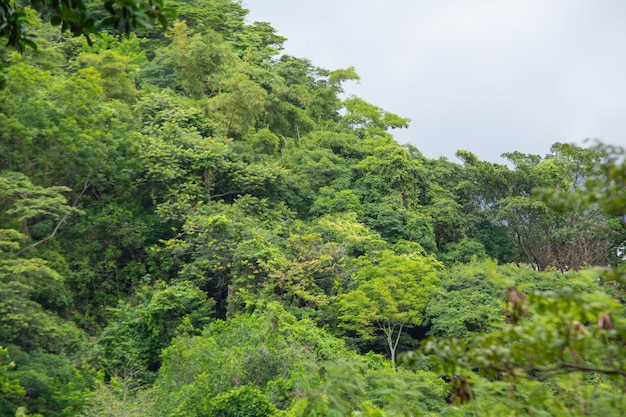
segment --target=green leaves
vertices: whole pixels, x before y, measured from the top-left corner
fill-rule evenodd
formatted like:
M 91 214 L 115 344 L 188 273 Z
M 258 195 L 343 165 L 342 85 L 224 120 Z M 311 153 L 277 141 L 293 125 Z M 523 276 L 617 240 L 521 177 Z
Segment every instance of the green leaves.
M 8 362 L 8 349 L 0 347 L 0 413 L 8 415 L 15 414 L 18 400 L 27 393 L 20 384 L 13 371 L 15 367 L 15 362 Z
M 93 13 L 82 0 L 34 0 L 30 3 L 36 7 L 45 7 L 49 14 L 50 23 L 55 26 L 61 26 L 62 31 L 68 30 L 75 36 L 83 35 L 91 43 L 90 35 L 97 34 L 101 26 L 111 28 L 119 33 L 128 35 L 136 28 L 147 28 L 152 26 L 153 22 L 157 22 L 164 29 L 174 17 L 174 10 L 165 6 L 163 0 L 104 0 L 103 5 L 108 14 L 101 22 L 97 22 Z M 18 8 L 13 0 L 1 0 L 0 5 L 0 36 L 7 37 L 7 45 L 22 53 L 27 46 L 36 49 L 35 37 L 30 30 L 31 20 L 26 10 Z
M 103 349 L 101 362 L 108 375 L 133 380 L 139 384 L 150 382 L 154 379 L 152 372 L 159 368 L 161 352 L 179 332 L 183 334 L 197 334 L 211 319 L 214 302 L 207 298 L 206 294 L 189 282 L 183 282 L 168 286 L 162 282 L 158 282 L 152 287 L 144 287 L 137 290 L 136 299 L 112 309 L 110 322 L 100 335 L 99 342 Z
M 241 2 L 228 0 L 171 0 L 183 19 L 167 35 L 144 29 L 126 42 L 114 35 L 166 21 L 168 12 L 161 1 L 111 0 L 96 2 L 37 0 L 36 5 L 49 7 L 50 19 L 74 34 L 93 32 L 101 23 L 115 27 L 91 46 L 41 25 L 40 54 L 4 54 L 4 84 L 0 92 L 0 283 L 0 344 L 8 347 L 15 369 L 0 363 L 0 387 L 7 407 L 0 414 L 201 416 L 206 415 L 376 416 L 399 415 L 614 415 L 623 411 L 625 320 L 622 305 L 606 294 L 625 299 L 623 268 L 600 274 L 558 273 L 595 264 L 624 263 L 624 159 L 622 150 L 602 146 L 586 149 L 556 143 L 546 157 L 513 152 L 505 155 L 510 165 L 491 164 L 466 151 L 458 152 L 465 165 L 425 158 L 415 147 L 397 145 L 389 132 L 407 126 L 409 121 L 354 96 L 341 100 L 345 83 L 359 80 L 354 68 L 325 71 L 305 59 L 277 55 L 285 40 L 267 23 L 247 23 Z M 0 1 L 0 34 L 20 49 L 31 12 Z M 414 363 L 394 367 L 398 351 L 416 347 L 426 334 L 454 339 L 423 342 L 451 383 L 432 373 L 429 358 L 413 353 Z M 391 362 L 374 353 L 358 356 L 331 332 L 364 351 L 388 352 Z M 100 383 L 95 387 L 85 364 L 87 346 Z M 80 410 L 90 389 L 90 408 Z
M 489 280 L 489 266 L 484 263 L 475 262 L 465 265 L 457 265 L 446 269 L 440 273 L 441 285 L 440 290 L 434 293 L 426 309 L 425 322 L 429 330 L 429 334 L 441 337 L 468 338 L 472 332 L 485 332 L 495 329 L 502 320 L 504 315 L 503 292 Z
M 215 96 L 210 103 L 211 109 L 221 114 L 223 118 L 223 134 L 228 137 L 239 136 L 246 134 L 255 124 L 263 113 L 267 93 L 263 88 L 251 80 L 246 74 L 240 73 L 236 73 L 220 82 L 220 89 L 222 93 Z
M 436 290 L 439 280 L 436 274 L 439 264 L 431 258 L 414 255 L 395 255 L 389 251 L 383 251 L 373 260 L 366 260 L 367 264 L 359 268 L 354 277 L 356 285 L 355 289 L 338 297 L 339 318 L 344 329 L 355 331 L 362 336 L 367 338 L 372 337 L 375 330 L 382 331 L 385 335 L 393 364 L 401 335 L 404 328 L 421 324 L 424 316 L 424 310 L 432 293 Z
M 277 411 L 275 406 L 271 404 L 259 389 L 249 387 L 244 385 L 222 394 L 219 394 L 211 400 L 204 415 L 208 416 L 223 417 L 238 417 L 243 415 L 253 417 L 265 417 L 273 415 Z
M 587 281 L 588 289 L 582 290 L 566 287 L 559 291 L 539 291 L 528 294 L 528 301 L 516 290 L 511 290 L 507 299 L 508 320 L 496 329 L 487 333 L 470 335 L 464 339 L 432 339 L 423 344 L 423 351 L 437 359 L 441 373 L 462 378 L 468 396 L 480 406 L 491 401 L 495 391 L 519 392 L 520 395 L 508 396 L 509 406 L 514 408 L 547 409 L 554 413 L 573 404 L 594 412 L 606 406 L 605 401 L 615 401 L 619 398 L 616 389 L 626 384 L 626 364 L 623 360 L 626 352 L 622 352 L 626 333 L 622 327 L 625 323 L 623 305 L 603 291 L 593 290 L 593 282 L 598 275 L 589 273 L 578 280 Z M 600 395 L 595 399 L 584 400 L 576 395 L 576 391 L 581 392 L 597 391 Z M 553 389 L 551 397 L 536 396 L 537 390 Z M 513 317 L 513 311 L 524 311 L 528 313 Z
M 347 112 L 342 119 L 342 124 L 356 132 L 362 137 L 388 137 L 387 129 L 391 129 L 404 128 L 408 127 L 410 120 L 386 111 L 378 107 L 368 103 L 356 96 L 352 96 L 342 102 Z
M 20 53 L 23 53 L 26 47 L 30 47 L 36 50 L 38 45 L 34 42 L 35 36 L 29 32 L 29 25 L 33 16 L 25 10 L 17 8 L 13 0 L 2 0 L 0 3 L 0 36 L 7 38 L 6 45 L 15 49 Z
M 28 177 L 20 173 L 10 172 L 0 175 L 0 202 L 4 203 L 5 215 L 25 225 L 26 229 L 25 232 L 29 232 L 27 226 L 30 222 L 49 218 L 57 220 L 70 214 L 80 212 L 74 207 L 69 206 L 66 197 L 61 193 L 71 191 L 68 187 L 59 186 L 51 187 L 35 186 Z
M 112 27 L 120 33 L 128 35 L 136 28 L 147 28 L 151 27 L 153 22 L 157 22 L 165 29 L 169 22 L 175 15 L 174 9 L 165 7 L 163 0 L 151 0 L 147 1 L 139 0 L 104 0 L 104 7 L 110 15 L 102 21 L 103 26 Z
M 326 363 L 320 371 L 320 381 L 310 389 L 307 397 L 295 403 L 290 412 L 297 416 L 351 416 L 360 415 L 373 417 L 394 416 L 413 416 L 417 415 L 436 416 L 446 413 L 445 398 L 448 390 L 444 382 L 433 373 L 421 371 L 413 372 L 401 368 L 397 369 L 377 363 L 374 355 L 364 357 L 365 361 L 336 361 L 332 363 Z
M 276 406 L 286 407 L 296 392 L 300 392 L 318 379 L 312 370 L 316 361 L 328 360 L 349 356 L 342 342 L 318 328 L 310 320 L 298 320 L 276 303 L 269 303 L 250 315 L 239 315 L 227 321 L 218 321 L 208 326 L 202 336 L 177 338 L 163 354 L 164 363 L 155 386 L 157 391 L 159 415 L 211 415 L 230 407 L 241 410 L 256 404 L 263 410 L 271 410 Z
M 472 153 L 461 151 L 457 154 L 465 161 L 468 180 L 463 182 L 463 188 L 472 195 L 474 203 L 494 226 L 503 226 L 517 250 L 514 256 L 540 271 L 552 266 L 561 271 L 580 268 L 586 265 L 606 265 L 613 257 L 610 252 L 610 238 L 607 233 L 599 232 L 595 224 L 604 223 L 603 214 L 599 207 L 601 203 L 581 204 L 581 198 L 572 198 L 569 204 L 564 196 L 585 194 L 581 187 L 587 180 L 590 188 L 600 189 L 605 174 L 600 174 L 594 166 L 605 158 L 608 167 L 620 158 L 614 151 L 586 150 L 572 146 L 556 144 L 544 159 L 537 155 L 526 155 L 515 151 L 504 155 L 515 167 L 511 167 L 479 161 Z M 607 194 L 602 201 L 614 201 Z M 547 195 L 555 196 L 549 202 Z M 619 195 L 617 188 L 612 194 Z M 490 247 L 488 251 L 496 254 Z

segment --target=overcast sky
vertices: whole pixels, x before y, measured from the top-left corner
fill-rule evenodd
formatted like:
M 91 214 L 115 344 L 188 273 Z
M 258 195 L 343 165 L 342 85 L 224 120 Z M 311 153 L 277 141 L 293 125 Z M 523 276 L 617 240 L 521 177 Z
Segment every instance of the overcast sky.
M 468 149 L 487 161 L 498 161 L 501 153 L 515 150 L 544 155 L 554 141 L 582 143 L 585 138 L 597 138 L 607 143 L 626 146 L 626 1 L 618 0 L 246 0 L 242 2 L 250 11 L 249 21 L 267 21 L 288 39 L 284 53 L 309 59 L 317 66 L 331 70 L 354 66 L 361 77 L 360 84 L 346 84 L 346 91 L 386 110 L 412 119 L 409 129 L 392 132 L 400 143 L 412 143 L 428 157 L 446 156 L 453 160 L 456 149 Z

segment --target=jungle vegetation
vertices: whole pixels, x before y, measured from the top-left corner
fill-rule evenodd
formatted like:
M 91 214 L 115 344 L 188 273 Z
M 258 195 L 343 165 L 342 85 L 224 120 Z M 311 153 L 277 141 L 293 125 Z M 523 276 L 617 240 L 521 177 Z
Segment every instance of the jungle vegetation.
M 246 22 L 247 10 L 236 0 L 119 1 L 35 1 L 28 4 L 2 0 L 0 4 L 0 68 L 0 416 L 252 416 L 601 416 L 626 414 L 626 266 L 626 165 L 623 149 L 597 142 L 585 147 L 556 142 L 544 156 L 513 152 L 505 154 L 506 164 L 487 162 L 468 150 L 457 151 L 458 162 L 424 157 L 417 148 L 395 142 L 392 130 L 406 128 L 409 120 L 344 92 L 343 84 L 359 78 L 354 68 L 326 70 L 305 59 L 281 53 L 285 39 L 267 22 Z

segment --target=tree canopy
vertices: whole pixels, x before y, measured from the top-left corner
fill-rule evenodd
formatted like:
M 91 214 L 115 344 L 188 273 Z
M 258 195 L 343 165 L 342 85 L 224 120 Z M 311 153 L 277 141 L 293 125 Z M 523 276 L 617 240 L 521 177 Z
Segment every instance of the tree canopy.
M 121 34 L 129 35 L 135 29 L 152 27 L 155 22 L 165 28 L 174 16 L 173 8 L 166 7 L 163 0 L 108 0 L 98 3 L 92 1 L 72 0 L 30 0 L 30 4 L 34 9 L 42 12 L 52 25 L 61 27 L 62 32 L 68 30 L 75 36 L 83 35 L 91 43 L 91 36 L 106 28 Z M 12 0 L 0 0 L 0 36 L 7 38 L 5 44 L 22 53 L 27 46 L 37 50 L 35 36 L 32 30 L 33 20 L 33 15 L 23 6 L 23 2 Z
M 458 161 L 426 158 L 415 146 L 397 144 L 392 133 L 411 122 L 359 97 L 344 94 L 344 83 L 359 79 L 355 68 L 323 69 L 306 59 L 281 53 L 285 41 L 268 22 L 249 22 L 243 3 L 231 0 L 113 1 L 35 1 L 29 3 L 0 0 L 0 34 L 9 44 L 0 48 L 0 410 L 2 416 L 291 416 L 616 415 L 624 412 L 624 323 L 626 231 L 626 165 L 622 148 L 599 143 L 578 146 L 556 142 L 545 156 L 505 153 L 506 164 L 483 161 L 469 150 L 458 150 Z

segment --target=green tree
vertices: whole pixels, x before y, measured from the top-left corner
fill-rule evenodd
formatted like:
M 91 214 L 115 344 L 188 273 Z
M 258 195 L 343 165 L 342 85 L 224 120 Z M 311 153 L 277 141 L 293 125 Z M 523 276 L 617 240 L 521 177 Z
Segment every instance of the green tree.
M 227 392 L 219 394 L 210 400 L 203 411 L 201 415 L 209 417 L 238 417 L 243 415 L 253 417 L 268 417 L 274 415 L 278 411 L 275 407 L 258 388 L 249 387 L 244 385 L 233 389 Z
M 258 121 L 264 110 L 265 101 L 267 94 L 264 89 L 249 78 L 246 74 L 240 73 L 236 73 L 231 76 L 223 79 L 220 83 L 220 88 L 221 94 L 216 95 L 211 101 L 209 106 L 223 116 L 223 134 L 228 137 L 239 136 L 246 134 Z
M 96 382 L 84 404 L 80 414 L 81 417 L 140 417 L 149 414 L 154 415 L 152 398 L 150 397 L 151 389 L 138 389 L 137 382 L 129 378 L 122 378 L 112 377 L 107 385 L 99 378 Z
M 390 138 L 388 131 L 390 129 L 407 128 L 409 124 L 410 120 L 386 111 L 381 108 L 366 102 L 358 97 L 352 96 L 342 102 L 346 110 L 346 114 L 342 117 L 342 124 L 348 129 L 350 129 L 362 138 L 380 137 L 381 138 Z
M 10 355 L 16 364 L 16 374 L 27 393 L 20 403 L 29 413 L 54 417 L 69 417 L 77 414 L 83 406 L 91 388 L 93 381 L 91 370 L 87 366 L 80 364 L 85 358 L 66 350 L 60 354 L 47 353 L 40 350 L 36 350 L 29 352 L 24 351 L 15 346 L 9 346 Z
M 580 268 L 585 265 L 605 265 L 608 261 L 608 239 L 606 234 L 596 232 L 587 219 L 602 219 L 602 212 L 592 206 L 582 207 L 571 207 L 566 214 L 536 196 L 540 189 L 575 190 L 581 186 L 582 179 L 591 172 L 593 164 L 601 158 L 594 150 L 571 152 L 559 144 L 554 145 L 550 154 L 543 158 L 537 155 L 527 155 L 517 152 L 502 155 L 513 164 L 513 168 L 480 161 L 471 153 L 461 151 L 457 154 L 464 160 L 468 179 L 463 185 L 473 197 L 476 206 L 487 213 L 487 225 L 491 224 L 490 230 L 494 231 L 494 226 L 504 226 L 516 249 L 516 258 L 539 270 L 554 267 L 562 271 Z
M 8 358 L 8 349 L 0 347 L 0 413 L 3 415 L 14 415 L 17 408 L 18 400 L 26 394 L 26 392 L 20 384 L 13 371 L 15 367 L 15 362 L 7 362 Z
M 100 27 L 107 27 L 120 34 L 128 34 L 137 27 L 151 27 L 153 23 L 158 22 L 163 28 L 167 27 L 169 21 L 173 16 L 173 10 L 164 6 L 164 0 L 106 0 L 101 3 L 100 10 L 92 8 L 90 3 L 80 0 L 67 1 L 41 0 L 35 0 L 30 3 L 36 8 L 41 8 L 46 12 L 46 16 L 53 25 L 61 26 L 62 31 L 68 30 L 75 36 L 84 35 L 90 43 L 90 35 L 96 34 Z M 7 38 L 7 45 L 12 47 L 21 52 L 28 46 L 36 49 L 33 35 L 30 29 L 31 21 L 28 14 L 20 2 L 12 0 L 1 0 L 0 5 L 0 36 Z M 101 12 L 106 12 L 102 18 L 97 17 Z
M 335 154 L 328 149 L 321 149 L 316 147 L 312 149 L 291 149 L 287 152 L 283 152 L 283 159 L 286 167 L 299 174 L 301 181 L 306 182 L 311 188 L 311 194 L 315 193 L 322 187 L 329 187 L 336 191 L 344 191 L 351 186 L 352 172 L 345 159 Z
M 426 306 L 432 294 L 436 291 L 439 281 L 437 274 L 439 264 L 434 259 L 416 255 L 396 255 L 389 251 L 383 251 L 378 255 L 378 259 L 370 260 L 355 273 L 354 277 L 356 288 L 349 292 L 338 297 L 338 310 L 342 328 L 353 331 L 366 338 L 372 338 L 375 331 L 381 331 L 384 335 L 392 363 L 396 365 L 396 355 L 402 334 L 405 329 L 422 323 Z
M 607 247 L 599 248 L 608 250 L 608 261 L 615 265 L 623 264 L 626 247 L 626 194 L 624 190 L 626 186 L 626 164 L 626 149 L 598 143 L 588 149 L 582 149 L 572 145 L 556 144 L 552 147 L 573 167 L 572 171 L 576 173 L 576 187 L 566 188 L 561 187 L 540 189 L 538 194 L 546 204 L 560 213 L 571 215 L 576 212 L 576 219 L 587 234 L 595 235 L 600 234 L 608 237 Z M 594 254 L 599 255 L 598 248 L 588 248 L 588 242 L 583 240 L 579 246 L 583 250 L 592 249 Z M 577 250 L 573 250 L 571 255 L 578 256 Z
M 625 406 L 621 392 L 626 383 L 626 373 L 623 359 L 624 321 L 623 306 L 604 291 L 588 291 L 565 287 L 559 293 L 548 291 L 531 293 L 526 296 L 514 286 L 507 291 L 507 322 L 488 333 L 473 335 L 465 339 L 435 339 L 424 343 L 424 351 L 436 358 L 440 364 L 437 369 L 454 380 L 453 397 L 470 410 L 477 410 L 476 415 L 497 415 L 505 409 L 512 410 L 518 415 L 535 415 L 541 411 L 557 415 L 566 412 L 576 415 L 601 415 L 608 411 L 621 413 Z M 594 288 L 593 282 L 598 279 L 598 274 L 590 271 L 578 278 L 587 281 L 588 288 Z M 508 280 L 497 277 L 503 283 Z
M 234 35 L 238 38 L 234 43 L 235 48 L 241 51 L 240 53 L 245 62 L 251 62 L 259 64 L 269 63 L 270 59 L 279 53 L 283 48 L 283 44 L 287 39 L 276 34 L 276 30 L 267 22 L 254 22 L 250 25 L 244 26 L 243 30 Z
M 412 371 L 402 368 L 395 369 L 387 362 L 383 363 L 377 355 L 370 354 L 357 360 L 339 361 L 324 364 L 317 384 L 309 389 L 305 398 L 298 401 L 291 407 L 289 415 L 300 416 L 351 416 L 360 415 L 373 417 L 392 416 L 407 416 L 422 415 L 432 417 L 444 415 L 446 407 L 445 398 L 448 392 L 445 382 L 432 373 L 425 371 Z
M 168 45 L 155 51 L 156 57 L 141 69 L 138 75 L 140 83 L 155 85 L 161 88 L 169 88 L 195 98 L 200 98 L 204 95 L 216 93 L 219 89 L 219 81 L 225 74 L 226 69 L 237 64 L 236 58 L 229 44 L 225 42 L 219 34 L 209 30 L 204 33 L 199 33 L 188 27 L 186 23 L 176 21 L 166 36 L 169 41 Z
M 111 99 L 117 99 L 130 102 L 138 95 L 131 74 L 138 68 L 131 64 L 131 59 L 113 50 L 106 50 L 96 54 L 84 53 L 79 55 L 78 60 L 96 69 L 101 75 L 103 90 L 105 96 Z
M 467 338 L 471 332 L 486 332 L 494 329 L 502 322 L 504 315 L 504 297 L 502 291 L 489 280 L 486 263 L 475 262 L 465 265 L 458 265 L 447 268 L 441 273 L 441 290 L 434 294 L 427 306 L 424 325 L 428 327 L 428 334 L 443 337 Z
M 235 40 L 237 35 L 241 33 L 245 25 L 245 18 L 249 11 L 244 8 L 240 2 L 229 0 L 172 0 L 169 4 L 176 9 L 179 20 L 186 21 L 189 26 L 195 30 L 202 31 L 214 31 L 223 36 L 226 40 L 231 41 Z
M 282 77 L 289 90 L 287 100 L 291 103 L 304 108 L 309 118 L 319 126 L 330 130 L 335 129 L 341 118 L 339 111 L 343 105 L 339 97 L 343 91 L 342 83 L 349 81 L 355 81 L 359 79 L 353 67 L 331 71 L 326 70 L 313 66 L 311 62 L 305 59 L 297 58 L 287 55 L 282 55 L 272 67 Z
M 201 336 L 182 336 L 175 339 L 170 347 L 164 351 L 162 367 L 155 385 L 157 408 L 157 415 L 214 415 L 211 410 L 224 409 L 227 405 L 243 407 L 259 404 L 265 409 L 270 409 L 267 399 L 276 408 L 286 408 L 317 380 L 317 375 L 310 370 L 317 368 L 315 363 L 355 356 L 345 348 L 342 341 L 333 337 L 307 319 L 298 320 L 278 304 L 259 301 L 253 314 L 239 314 L 226 321 L 217 321 L 208 326 Z
M 68 216 L 78 211 L 69 205 L 61 192 L 69 191 L 64 187 L 43 187 L 32 184 L 28 177 L 22 174 L 9 172 L 0 176 L 0 203 L 4 212 L 0 219 L 0 224 L 20 228 L 21 232 L 13 228 L 0 229 L 0 312 L 0 343 L 6 347 L 10 344 L 17 345 L 27 350 L 40 349 L 57 353 L 71 347 L 81 333 L 69 322 L 65 322 L 56 314 L 64 312 L 71 302 L 63 276 L 51 266 L 51 262 L 37 257 L 26 257 L 26 252 L 52 239 Z M 53 225 L 47 224 L 43 227 L 44 235 L 32 243 L 33 227 L 38 233 L 38 222 L 44 222 L 52 218 Z
M 33 185 L 25 175 L 14 173 L 4 173 L 0 178 L 0 200 L 3 204 L 4 216 L 0 217 L 0 225 L 15 226 L 29 232 L 30 237 L 13 228 L 0 229 L 0 344 L 7 347 L 16 366 L 13 374 L 28 394 L 12 404 L 24 406 L 31 412 L 55 416 L 66 416 L 76 412 L 84 400 L 90 382 L 89 373 L 79 364 L 84 357 L 85 335 L 73 322 L 67 319 L 72 307 L 72 298 L 65 281 L 65 276 L 54 268 L 66 271 L 65 263 L 60 255 L 46 246 L 54 246 L 53 239 L 68 215 L 76 211 L 69 206 L 61 192 L 68 190 L 64 187 L 44 187 Z M 4 393 L 8 398 L 15 393 L 13 385 L 8 384 Z M 54 220 L 52 225 L 45 223 L 50 219 Z M 43 231 L 42 237 L 31 243 Z M 35 255 L 42 255 L 50 260 Z
M 611 269 L 583 271 L 577 274 L 545 273 L 530 286 L 521 282 L 530 269 L 519 269 L 514 275 L 491 267 L 489 274 L 493 282 L 506 289 L 505 323 L 489 332 L 472 335 L 465 339 L 433 339 L 425 343 L 423 350 L 437 359 L 441 373 L 453 378 L 452 398 L 463 405 L 457 407 L 459 413 L 474 415 L 500 415 L 504 412 L 520 415 L 536 415 L 547 412 L 553 415 L 602 415 L 623 413 L 626 406 L 621 393 L 626 385 L 625 353 L 624 308 L 618 297 L 622 297 L 621 288 L 626 281 L 623 268 L 618 266 Z M 623 150 L 601 146 L 604 156 L 595 167 L 596 174 L 589 170 L 584 177 L 585 189 L 577 187 L 562 191 L 557 188 L 552 194 L 546 191 L 546 201 L 562 210 L 571 205 L 584 207 L 588 204 L 602 210 L 606 216 L 617 220 L 616 226 L 623 227 L 624 221 L 620 216 L 623 211 Z M 611 233 L 612 228 L 605 228 L 605 233 Z
M 187 281 L 168 286 L 158 281 L 152 288 L 146 287 L 136 289 L 136 297 L 112 310 L 111 318 L 107 327 L 103 329 L 99 337 L 99 343 L 103 350 L 99 358 L 108 376 L 115 376 L 127 382 L 133 381 L 140 385 L 147 382 L 152 382 L 153 374 L 160 366 L 160 356 L 163 349 L 167 347 L 178 331 L 190 334 L 197 333 L 211 320 L 213 301 L 207 299 L 206 295 Z
M 352 211 L 347 213 L 338 213 L 322 216 L 314 220 L 313 225 L 313 230 L 321 235 L 325 240 L 338 243 L 345 246 L 346 254 L 354 258 L 380 251 L 388 246 L 387 242 L 382 239 L 380 235 L 370 230 L 368 227 L 358 220 L 358 216 Z
M 285 233 L 289 225 L 292 214 L 283 204 L 275 205 L 268 201 L 249 196 L 242 196 L 230 204 L 220 201 L 195 206 L 188 213 L 177 237 L 164 241 L 165 247 L 159 252 L 163 259 L 163 266 L 169 265 L 176 280 L 186 280 L 192 282 L 216 301 L 216 313 L 219 318 L 234 314 L 248 302 L 246 293 L 254 294 L 268 284 L 268 274 L 273 269 L 266 266 L 282 262 L 283 254 L 281 250 L 282 242 L 280 235 Z

